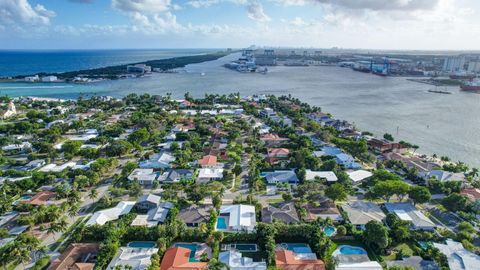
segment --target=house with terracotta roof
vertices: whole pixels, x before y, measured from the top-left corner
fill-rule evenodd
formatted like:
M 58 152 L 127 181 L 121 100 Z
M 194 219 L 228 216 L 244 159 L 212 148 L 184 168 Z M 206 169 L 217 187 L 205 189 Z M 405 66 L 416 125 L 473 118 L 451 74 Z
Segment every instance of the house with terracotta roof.
M 209 263 L 203 262 L 191 261 L 190 258 L 192 250 L 182 247 L 174 247 L 168 249 L 165 253 L 162 261 L 160 266 L 160 270 L 199 270 L 206 269 Z
M 460 193 L 465 196 L 472 201 L 480 200 L 480 189 L 476 188 L 463 188 Z
M 94 268 L 96 256 L 99 250 L 99 245 L 95 243 L 74 243 L 69 246 L 59 257 L 53 260 L 47 270 L 90 270 Z
M 324 200 L 317 205 L 311 204 L 306 204 L 301 207 L 306 210 L 307 214 L 305 218 L 305 221 L 314 221 L 318 218 L 325 219 L 329 218 L 335 221 L 339 221 L 343 220 L 342 216 L 340 212 L 333 201 L 329 200 Z
M 274 164 L 276 164 L 284 160 L 288 159 L 290 153 L 289 149 L 285 148 L 268 148 L 267 151 L 267 157 L 266 155 L 267 162 L 268 162 L 273 165 Z
M 288 250 L 282 249 L 275 252 L 276 258 L 276 267 L 280 269 L 287 270 L 325 270 L 325 263 L 321 260 L 310 258 L 304 259 L 298 256 L 295 252 Z
M 38 205 L 52 204 L 53 203 L 53 199 L 56 197 L 56 193 L 55 192 L 47 191 L 43 191 L 41 192 L 40 192 L 35 195 L 27 201 L 23 201 L 22 203 L 39 206 Z
M 260 140 L 269 146 L 277 146 L 287 142 L 290 139 L 281 137 L 277 134 L 270 133 L 266 134 L 265 134 L 260 137 Z
M 202 167 L 203 168 L 216 168 L 218 165 L 217 161 L 217 157 L 213 155 L 205 155 L 202 159 L 198 160 L 198 165 Z

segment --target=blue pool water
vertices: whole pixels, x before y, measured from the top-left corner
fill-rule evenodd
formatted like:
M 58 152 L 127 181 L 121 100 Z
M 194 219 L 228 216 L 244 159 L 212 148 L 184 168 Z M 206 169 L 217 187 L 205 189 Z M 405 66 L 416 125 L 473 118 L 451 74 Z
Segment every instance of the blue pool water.
M 216 228 L 219 229 L 227 229 L 226 219 L 222 217 L 219 217 L 217 221 L 217 224 Z
M 296 253 L 312 253 L 312 251 L 309 245 L 308 244 L 300 243 L 285 243 L 281 246 L 287 249 Z
M 336 231 L 335 227 L 331 226 L 327 226 L 323 228 L 323 230 L 327 237 L 330 237 L 334 235 Z
M 151 241 L 135 241 L 127 244 L 128 247 L 137 248 L 154 248 L 156 247 L 156 243 Z
M 339 247 L 340 254 L 345 255 L 360 255 L 367 254 L 366 250 L 360 247 L 358 247 L 345 245 Z
M 419 241 L 417 242 L 420 247 L 424 250 L 427 250 L 430 246 L 431 248 L 431 244 L 428 242 L 423 241 Z
M 180 247 L 189 249 L 191 250 L 189 258 L 190 263 L 191 262 L 198 262 L 195 257 L 197 249 L 197 244 L 192 244 L 184 243 L 186 244 L 180 243 L 179 244 L 175 244 L 176 247 Z

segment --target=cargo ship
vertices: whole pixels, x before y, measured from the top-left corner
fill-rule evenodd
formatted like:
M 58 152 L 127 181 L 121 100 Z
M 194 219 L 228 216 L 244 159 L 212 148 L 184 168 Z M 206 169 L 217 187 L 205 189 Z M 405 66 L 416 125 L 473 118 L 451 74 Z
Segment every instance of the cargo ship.
M 466 81 L 460 86 L 462 90 L 467 91 L 480 91 L 480 80 L 472 80 L 470 81 Z

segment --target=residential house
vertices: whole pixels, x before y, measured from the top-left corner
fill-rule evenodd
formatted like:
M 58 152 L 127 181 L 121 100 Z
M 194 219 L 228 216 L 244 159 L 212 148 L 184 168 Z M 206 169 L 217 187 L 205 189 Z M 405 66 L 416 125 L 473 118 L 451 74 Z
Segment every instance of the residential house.
M 318 179 L 324 179 L 328 182 L 334 182 L 338 181 L 338 179 L 336 175 L 333 171 L 313 171 L 309 169 L 307 170 L 306 171 L 306 180 L 308 181 L 312 181 Z
M 462 173 L 455 173 L 442 170 L 431 170 L 433 171 L 419 173 L 420 177 L 421 177 L 426 180 L 433 179 L 435 179 L 441 182 L 453 181 L 457 181 L 464 182 L 466 178 L 464 174 Z
M 283 270 L 325 270 L 325 264 L 322 260 L 318 260 L 315 256 L 306 256 L 303 254 L 296 253 L 290 250 L 280 249 L 275 252 L 275 259 L 276 267 Z
M 95 243 L 73 243 L 68 246 L 59 257 L 51 261 L 50 265 L 46 270 L 93 270 L 96 260 L 96 256 L 99 250 L 99 244 Z
M 373 176 L 374 175 L 370 172 L 365 170 L 354 170 L 356 171 L 351 171 L 347 172 L 348 175 L 353 184 L 355 185 L 359 184 Z
M 400 260 L 387 260 L 386 263 L 388 267 L 397 267 L 410 268 L 414 270 L 440 270 L 440 268 L 434 261 L 424 260 L 422 257 L 418 256 L 411 256 L 409 257 L 405 257 Z
M 202 270 L 208 268 L 208 263 L 206 262 L 195 261 L 190 259 L 192 250 L 182 247 L 173 247 L 168 249 L 167 249 L 164 255 L 160 266 L 160 270 Z
M 299 217 L 295 208 L 295 204 L 291 202 L 289 203 L 284 203 L 277 206 L 269 205 L 262 209 L 262 222 L 267 223 L 272 223 L 275 221 L 279 221 L 286 224 L 290 224 L 299 223 L 300 221 Z
M 145 194 L 139 198 L 136 203 L 135 206 L 136 209 L 141 212 L 146 212 L 152 209 L 157 208 L 160 203 L 161 197 L 153 194 Z
M 445 244 L 433 243 L 434 247 L 438 248 L 441 254 L 443 254 L 447 257 L 448 263 L 450 270 L 474 270 L 479 269 L 480 261 L 480 256 L 473 253 L 467 250 L 463 247 L 462 243 L 458 242 L 448 239 Z
M 299 180 L 294 170 L 278 170 L 276 171 L 263 173 L 264 176 L 268 184 L 273 185 L 280 183 L 297 184 L 298 184 Z
M 387 160 L 392 160 L 401 161 L 406 164 L 407 168 L 414 168 L 421 173 L 425 173 L 430 171 L 434 168 L 439 166 L 439 165 L 433 162 L 420 158 L 417 156 L 405 156 L 398 153 L 390 152 L 392 153 L 387 153 L 383 154 L 383 157 Z
M 217 157 L 213 155 L 205 155 L 202 159 L 198 160 L 198 165 L 203 168 L 217 168 L 218 166 Z
M 143 169 L 164 169 L 171 168 L 171 164 L 176 158 L 170 154 L 165 152 L 157 154 L 155 154 L 150 157 L 149 160 L 143 161 L 139 163 L 139 167 Z
M 201 206 L 195 205 L 189 205 L 191 206 L 186 206 L 181 209 L 180 210 L 177 216 L 178 219 L 183 221 L 189 227 L 198 227 L 201 223 L 205 223 L 209 221 L 210 216 L 210 212 L 212 208 L 212 206 L 206 205 Z
M 480 200 L 480 189 L 476 188 L 463 188 L 460 193 L 461 194 L 467 197 L 469 200 L 474 202 L 475 201 Z
M 288 160 L 288 158 L 290 153 L 289 149 L 285 148 L 268 148 L 267 150 L 267 154 L 266 158 L 267 162 L 271 164 L 272 165 L 280 163 L 283 160 Z
M 163 174 L 160 178 L 159 180 L 164 183 L 176 183 L 182 181 L 180 180 L 188 179 L 192 179 L 194 174 L 194 170 L 184 169 L 171 169 Z
M 126 268 L 133 270 L 146 270 L 150 266 L 151 262 L 151 256 L 158 253 L 158 248 L 143 248 L 125 247 L 121 247 L 106 269 L 117 269 L 117 267 L 121 267 Z
M 346 213 L 351 224 L 355 226 L 358 229 L 364 230 L 366 224 L 370 221 L 376 221 L 382 223 L 386 216 L 380 207 L 376 204 L 371 202 L 359 201 L 349 201 L 348 203 L 342 206 L 342 208 Z
M 384 153 L 391 152 L 402 153 L 404 152 L 408 149 L 402 145 L 403 144 L 388 141 L 384 139 L 381 139 L 373 138 L 369 140 L 368 139 L 367 144 L 370 150 L 380 153 Z
M 240 204 L 236 205 L 225 205 L 221 206 L 216 226 L 217 230 L 232 232 L 237 231 L 243 231 L 252 232 L 256 225 L 256 216 L 255 207 L 250 205 L 245 205 Z
M 162 202 L 156 207 L 151 209 L 144 215 L 137 215 L 135 219 L 132 221 L 131 226 L 143 226 L 152 227 L 156 226 L 160 223 L 164 223 L 167 217 L 169 212 L 174 206 L 174 204 L 170 202 Z
M 314 221 L 319 218 L 324 219 L 325 219 L 329 218 L 335 221 L 339 221 L 343 220 L 342 216 L 340 212 L 337 208 L 334 202 L 330 200 L 325 200 L 321 202 L 320 202 L 318 206 L 313 204 L 306 204 L 301 207 L 305 209 L 307 213 L 307 214 L 305 218 L 306 221 Z
M 358 169 L 362 168 L 362 166 L 354 160 L 354 158 L 350 155 L 343 153 L 342 153 L 335 156 L 335 159 L 337 163 L 347 169 Z
M 36 159 L 38 160 L 33 160 L 26 164 L 25 167 L 28 170 L 33 170 L 41 167 L 46 165 L 46 164 L 45 160 L 41 159 Z
M 412 204 L 407 202 L 408 203 L 384 203 L 385 208 L 388 212 L 393 213 L 399 218 L 404 221 L 407 221 L 411 223 L 411 229 L 416 230 L 420 230 L 433 231 L 437 225 L 434 223 Z
M 108 222 L 110 221 L 117 220 L 119 217 L 124 215 L 130 213 L 131 209 L 134 207 L 135 203 L 134 201 L 120 201 L 115 207 L 107 209 L 102 210 L 94 213 L 91 217 L 87 222 L 86 224 L 87 226 L 94 225 L 103 225 Z
M 151 186 L 153 183 L 157 178 L 158 174 L 151 169 L 145 169 L 137 168 L 128 176 L 128 180 L 133 181 L 138 181 L 141 185 L 146 186 Z
M 323 146 L 325 147 L 321 148 L 321 151 L 314 151 L 314 156 L 319 157 L 327 156 L 331 156 L 335 157 L 336 155 L 341 154 L 343 153 L 341 149 L 337 147 L 329 146 Z
M 199 183 L 207 183 L 211 181 L 220 180 L 224 179 L 223 178 L 223 171 L 225 170 L 218 168 L 203 168 L 201 169 L 200 169 L 198 174 L 197 181 Z
M 268 146 L 277 146 L 281 145 L 285 143 L 290 140 L 287 138 L 283 138 L 278 135 L 278 134 L 269 133 L 261 136 L 260 139 L 263 142 Z
M 334 251 L 334 259 L 336 263 L 335 270 L 383 270 L 383 267 L 376 261 L 370 261 L 370 260 L 367 254 L 337 254 L 336 255 Z
M 2 147 L 2 151 L 6 152 L 11 151 L 24 151 L 28 150 L 32 148 L 32 144 L 29 142 L 23 142 L 20 144 L 13 144 L 7 145 Z
M 55 192 L 47 191 L 41 191 L 43 192 L 39 192 L 29 199 L 30 200 L 20 202 L 22 203 L 36 206 L 48 204 L 53 204 L 54 202 L 54 198 L 56 197 L 56 193 Z
M 276 114 L 276 112 L 272 109 L 267 107 L 260 111 L 260 113 L 259 113 L 261 117 L 268 117 L 275 116 Z
M 331 119 L 330 115 L 322 112 L 315 112 L 308 114 L 304 114 L 304 116 L 311 120 L 312 120 L 320 124 L 324 124 L 326 122 L 331 120 Z
M 236 250 L 230 250 L 228 251 L 220 252 L 218 261 L 226 265 L 229 270 L 266 270 L 267 268 L 266 262 L 262 261 L 263 262 L 254 262 L 252 258 L 242 256 L 242 253 Z

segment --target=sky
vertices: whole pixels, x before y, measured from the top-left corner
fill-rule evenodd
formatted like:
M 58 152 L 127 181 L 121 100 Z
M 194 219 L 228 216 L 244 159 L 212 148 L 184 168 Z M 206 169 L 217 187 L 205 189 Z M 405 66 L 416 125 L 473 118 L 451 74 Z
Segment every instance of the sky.
M 0 49 L 93 49 L 150 48 L 243 48 L 251 45 L 280 47 L 376 49 L 403 50 L 480 50 L 480 0 L 474 0 L 0 0 Z

